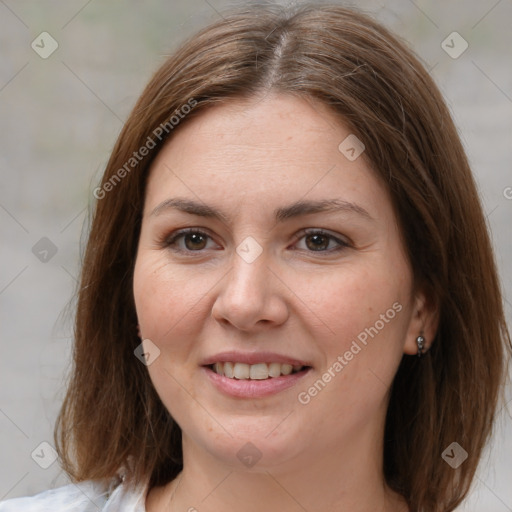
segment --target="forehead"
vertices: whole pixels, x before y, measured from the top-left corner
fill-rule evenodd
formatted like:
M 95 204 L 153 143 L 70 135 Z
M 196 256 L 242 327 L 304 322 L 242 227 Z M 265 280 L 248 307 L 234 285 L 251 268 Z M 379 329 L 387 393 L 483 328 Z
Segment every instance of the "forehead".
M 208 108 L 177 132 L 164 148 L 177 158 L 190 149 L 188 142 L 194 142 L 196 149 L 195 158 L 222 158 L 224 162 L 237 159 L 247 155 L 270 155 L 277 158 L 280 153 L 295 160 L 301 156 L 318 159 L 320 151 L 325 151 L 330 145 L 333 155 L 337 152 L 337 141 L 341 135 L 348 135 L 349 131 L 340 120 L 323 104 L 315 100 L 274 93 L 270 93 L 266 96 L 248 99 L 230 99 L 225 103 Z M 320 147 L 313 147 L 311 143 L 321 138 L 326 142 Z M 222 147 L 222 152 L 214 150 Z
M 363 154 L 355 160 L 350 160 L 340 149 L 340 144 L 353 135 L 345 124 L 323 104 L 314 100 L 272 93 L 262 98 L 247 100 L 232 100 L 205 110 L 178 129 L 161 150 L 151 167 L 146 196 L 148 209 L 172 195 L 184 195 L 220 205 L 238 201 L 238 207 L 251 203 L 270 204 L 305 197 L 312 199 L 325 199 L 340 196 L 346 200 L 357 200 L 369 207 L 384 196 L 382 185 L 368 166 Z

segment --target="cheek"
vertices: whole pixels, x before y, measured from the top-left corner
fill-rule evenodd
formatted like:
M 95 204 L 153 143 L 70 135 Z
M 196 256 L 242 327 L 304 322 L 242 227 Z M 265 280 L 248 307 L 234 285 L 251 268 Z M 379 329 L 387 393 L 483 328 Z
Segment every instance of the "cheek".
M 179 323 L 187 324 L 190 328 L 190 317 L 194 315 L 194 307 L 208 290 L 208 283 L 191 275 L 187 272 L 179 272 L 164 260 L 165 256 L 148 251 L 141 254 L 137 260 L 134 271 L 134 297 L 138 319 L 144 336 L 160 340 L 172 330 L 175 330 Z
M 299 402 L 307 406 L 309 413 L 321 415 L 326 408 L 331 411 L 334 423 L 344 417 L 342 423 L 356 430 L 364 427 L 369 418 L 384 406 L 387 394 L 402 356 L 404 339 L 410 314 L 408 273 L 395 270 L 391 267 L 374 262 L 370 265 L 361 265 L 325 278 L 322 288 L 310 287 L 313 299 L 313 289 L 322 290 L 322 294 L 316 296 L 315 310 L 326 328 L 322 328 L 323 335 L 314 337 L 324 359 L 316 380 L 300 390 Z
M 183 376 L 188 370 L 187 360 L 193 364 L 192 352 L 194 348 L 192 341 L 201 328 L 201 322 L 198 317 L 200 300 L 210 288 L 206 282 L 202 290 L 202 280 L 191 276 L 186 272 L 179 272 L 165 261 L 163 255 L 150 250 L 140 252 L 134 268 L 133 290 L 137 315 L 143 337 L 151 340 L 159 349 L 159 355 L 148 367 L 148 372 L 158 394 L 167 408 L 174 411 L 178 404 L 185 403 L 195 396 L 195 390 L 187 385 L 187 391 L 179 384 L 183 381 Z
M 325 326 L 325 332 L 331 335 L 334 346 L 344 345 L 377 323 L 377 327 L 380 331 L 401 330 L 404 324 L 401 313 L 405 308 L 408 295 L 408 279 L 407 272 L 398 272 L 384 265 L 380 265 L 376 262 L 371 262 L 367 265 L 359 265 L 342 269 L 336 273 L 332 273 L 320 281 L 310 282 L 305 289 L 309 295 L 305 302 L 311 304 L 311 309 L 318 312 L 319 317 Z

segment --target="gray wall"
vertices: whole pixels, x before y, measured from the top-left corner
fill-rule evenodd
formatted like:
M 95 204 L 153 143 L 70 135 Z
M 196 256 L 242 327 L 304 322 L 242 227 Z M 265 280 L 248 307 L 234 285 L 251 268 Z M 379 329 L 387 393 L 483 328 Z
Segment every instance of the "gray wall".
M 66 309 L 75 290 L 80 257 L 80 235 L 93 192 L 124 120 L 152 73 L 183 38 L 220 15 L 216 12 L 229 4 L 222 0 L 164 1 L 39 0 L 0 0 L 0 176 L 0 231 L 1 235 L 0 298 L 1 355 L 0 360 L 0 499 L 30 494 L 68 482 L 56 463 L 44 470 L 30 457 L 41 453 L 40 442 L 52 442 L 52 429 L 62 396 L 70 357 L 72 309 Z M 398 0 L 380 2 L 367 0 L 358 3 L 408 41 L 424 61 L 447 99 L 458 126 L 482 194 L 506 296 L 512 296 L 512 239 L 509 228 L 512 209 L 512 75 L 510 62 L 512 3 L 508 0 L 442 2 Z M 497 430 L 476 479 L 474 490 L 463 510 L 502 512 L 512 510 L 512 429 L 511 402 L 501 412 Z M 453 58 L 442 49 L 442 41 L 455 30 L 470 44 L 461 57 Z M 46 59 L 40 56 L 51 49 L 51 41 L 37 36 L 46 31 L 58 42 L 58 49 Z M 454 41 L 453 53 L 461 49 L 460 41 Z M 506 305 L 509 321 L 512 307 L 509 300 Z

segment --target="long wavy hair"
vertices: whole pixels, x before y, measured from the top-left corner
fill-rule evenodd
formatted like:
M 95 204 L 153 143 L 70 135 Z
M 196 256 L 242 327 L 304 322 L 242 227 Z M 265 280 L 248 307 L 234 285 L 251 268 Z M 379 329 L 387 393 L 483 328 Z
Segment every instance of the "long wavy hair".
M 131 455 L 133 484 L 149 480 L 151 486 L 165 484 L 182 470 L 181 431 L 157 395 L 145 366 L 133 354 L 139 344 L 132 280 L 149 166 L 163 144 L 181 127 L 210 106 L 271 91 L 318 100 L 330 108 L 366 145 L 365 156 L 389 189 L 414 277 L 439 305 L 440 323 L 429 353 L 420 359 L 404 355 L 391 388 L 384 435 L 384 474 L 387 484 L 404 497 L 413 511 L 452 512 L 468 492 L 484 447 L 491 434 L 511 346 L 493 252 L 480 200 L 465 152 L 447 107 L 433 80 L 408 45 L 361 11 L 336 5 L 307 3 L 288 9 L 275 5 L 250 6 L 226 12 L 223 18 L 190 37 L 163 63 L 144 90 L 119 135 L 99 188 L 83 262 L 77 303 L 73 363 L 68 389 L 55 429 L 55 441 L 64 469 L 74 481 L 111 478 Z M 470 454 L 456 471 L 442 460 L 441 453 L 455 440 Z

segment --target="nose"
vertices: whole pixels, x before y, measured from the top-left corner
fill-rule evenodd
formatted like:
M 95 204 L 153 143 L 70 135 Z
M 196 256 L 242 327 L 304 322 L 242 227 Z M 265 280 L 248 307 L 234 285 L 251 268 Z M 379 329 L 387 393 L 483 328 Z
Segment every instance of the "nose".
M 248 332 L 280 325 L 285 322 L 289 314 L 286 299 L 286 288 L 276 276 L 274 271 L 269 268 L 267 260 L 262 255 L 250 264 L 238 255 L 234 254 L 232 267 L 219 283 L 219 290 L 212 308 L 212 317 L 220 323 L 226 325 L 230 325 L 239 330 Z

